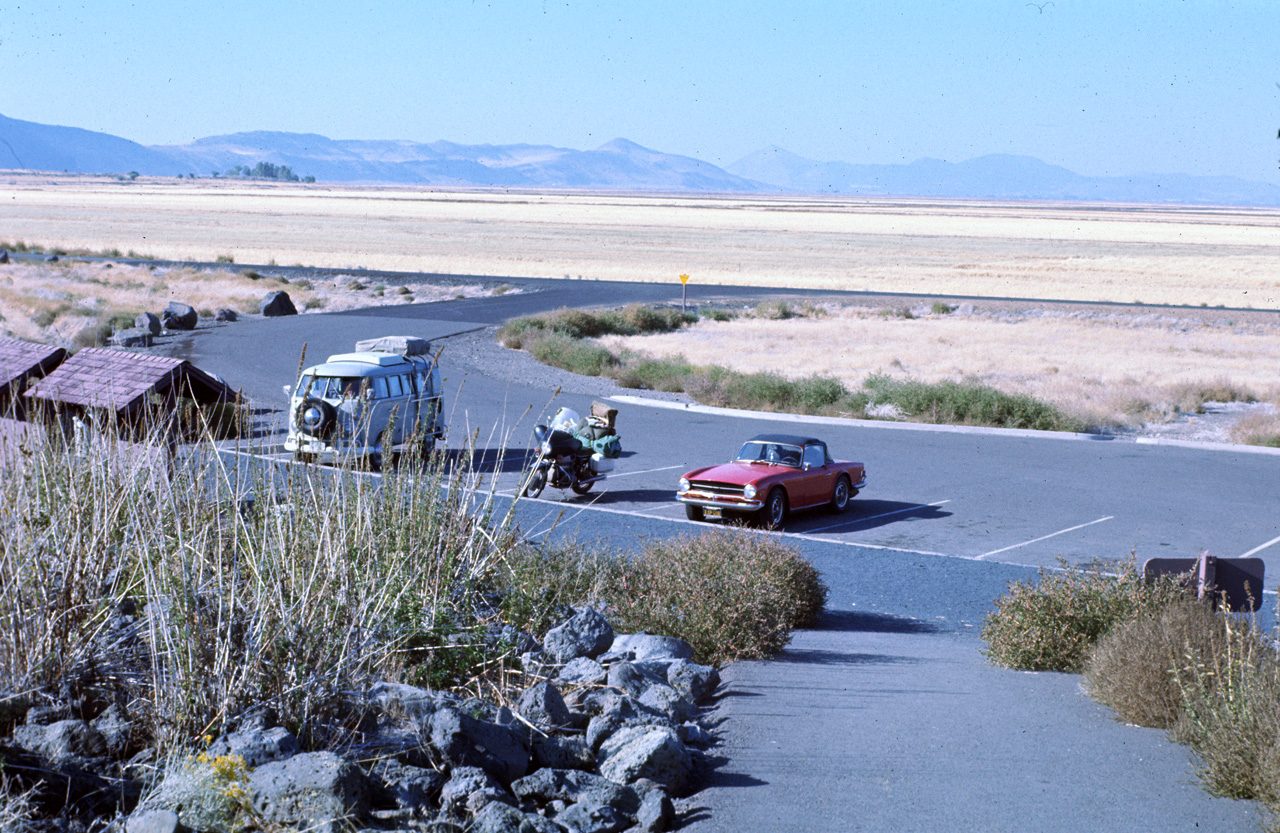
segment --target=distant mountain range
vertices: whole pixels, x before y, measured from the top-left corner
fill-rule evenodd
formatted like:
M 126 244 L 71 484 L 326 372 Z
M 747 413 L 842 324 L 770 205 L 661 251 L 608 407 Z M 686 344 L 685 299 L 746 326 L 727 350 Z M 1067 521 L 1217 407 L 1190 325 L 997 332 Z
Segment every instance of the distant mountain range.
M 909 164 L 871 165 L 807 160 L 778 147 L 767 148 L 723 168 L 693 158 L 651 150 L 620 138 L 586 151 L 539 145 L 462 145 L 444 141 L 425 143 L 390 140 L 335 140 L 315 134 L 258 131 L 203 138 L 184 145 L 147 146 L 101 132 L 23 121 L 0 116 L 0 168 L 62 172 L 204 177 L 263 162 L 287 166 L 298 176 L 313 176 L 320 182 L 365 182 L 451 186 L 688 192 L 829 194 L 834 195 L 1280 206 L 1280 186 L 1231 177 L 1145 174 L 1123 177 L 1087 177 L 1031 157 L 996 154 L 957 163 L 925 158 Z

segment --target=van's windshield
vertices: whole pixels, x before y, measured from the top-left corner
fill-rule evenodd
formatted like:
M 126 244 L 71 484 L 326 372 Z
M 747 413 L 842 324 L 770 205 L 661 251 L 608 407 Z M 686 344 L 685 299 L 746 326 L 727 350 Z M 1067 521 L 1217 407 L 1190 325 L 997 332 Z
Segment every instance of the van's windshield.
M 360 395 L 362 387 L 367 380 L 357 377 L 333 377 L 304 375 L 300 381 L 299 390 L 300 394 L 326 399 L 355 398 Z

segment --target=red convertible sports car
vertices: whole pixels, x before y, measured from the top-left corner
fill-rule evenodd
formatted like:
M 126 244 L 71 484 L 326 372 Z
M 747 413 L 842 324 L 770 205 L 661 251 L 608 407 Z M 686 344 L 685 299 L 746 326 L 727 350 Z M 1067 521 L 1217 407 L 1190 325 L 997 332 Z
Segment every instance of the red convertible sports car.
M 844 511 L 850 501 L 866 484 L 865 467 L 861 462 L 833 461 L 823 441 L 793 435 L 763 434 L 749 439 L 732 462 L 687 472 L 680 480 L 676 496 L 684 504 L 689 519 L 749 517 L 770 528 L 779 527 L 790 511 L 824 506 L 837 513 Z

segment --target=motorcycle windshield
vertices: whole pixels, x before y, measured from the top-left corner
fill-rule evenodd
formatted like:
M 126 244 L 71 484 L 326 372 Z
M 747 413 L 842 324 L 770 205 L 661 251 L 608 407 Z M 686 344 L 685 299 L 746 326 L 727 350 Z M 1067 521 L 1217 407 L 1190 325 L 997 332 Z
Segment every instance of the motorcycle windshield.
M 547 441 L 550 445 L 552 453 L 560 455 L 563 454 L 571 454 L 580 451 L 583 447 L 581 441 L 572 434 L 562 430 L 552 430 L 547 437 Z

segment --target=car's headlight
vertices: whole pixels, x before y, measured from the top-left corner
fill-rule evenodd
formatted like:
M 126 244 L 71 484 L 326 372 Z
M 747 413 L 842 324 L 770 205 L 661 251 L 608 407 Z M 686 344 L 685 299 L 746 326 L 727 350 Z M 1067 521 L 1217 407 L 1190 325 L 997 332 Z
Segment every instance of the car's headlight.
M 551 445 L 549 441 L 544 441 L 541 446 L 541 451 L 543 455 L 549 455 L 551 452 Z
M 753 499 L 756 495 L 757 491 L 754 485 L 748 483 L 744 488 L 743 492 L 744 496 L 748 499 Z
M 678 492 L 683 493 L 689 491 L 690 487 L 690 481 L 686 478 L 682 477 L 678 482 Z

